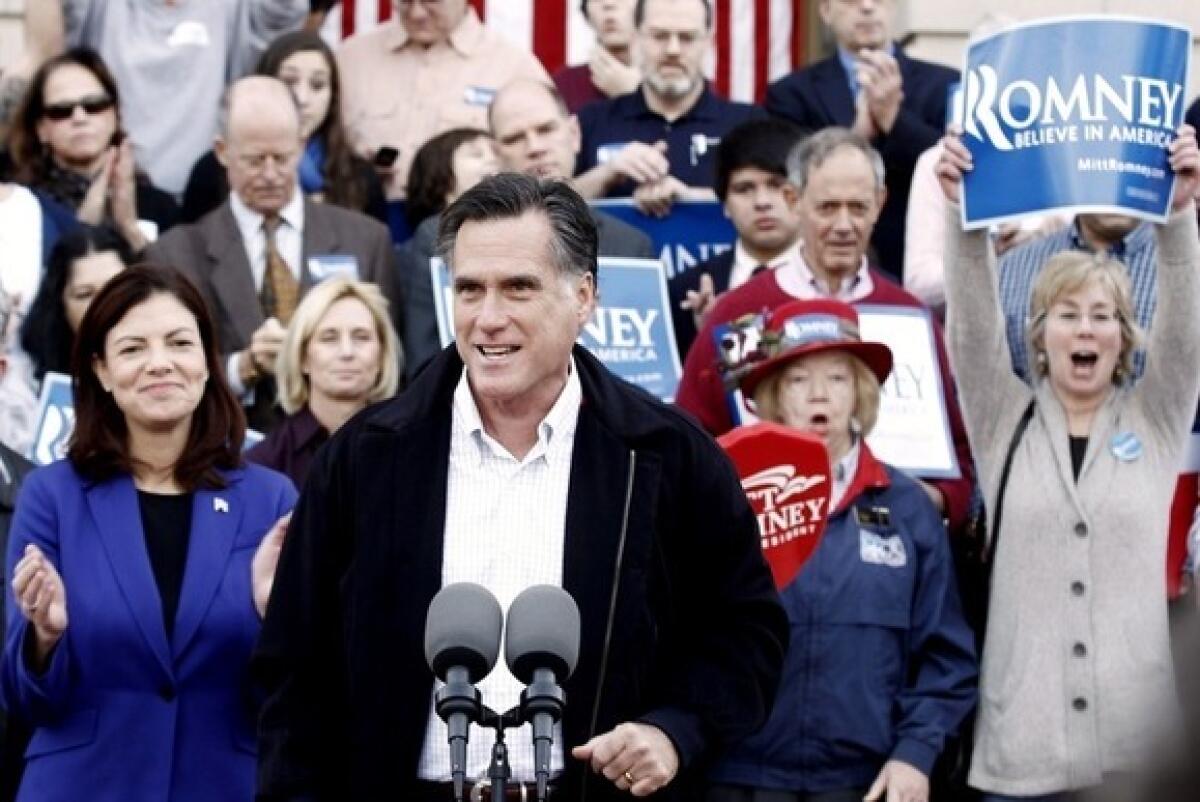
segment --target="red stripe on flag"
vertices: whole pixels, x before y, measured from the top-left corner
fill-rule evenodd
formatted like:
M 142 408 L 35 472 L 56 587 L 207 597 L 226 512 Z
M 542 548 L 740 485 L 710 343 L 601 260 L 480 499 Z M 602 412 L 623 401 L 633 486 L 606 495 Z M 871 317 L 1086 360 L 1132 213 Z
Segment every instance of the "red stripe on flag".
M 353 35 L 355 31 L 355 0 L 342 0 L 341 19 L 341 34 L 343 40 Z
M 807 0 L 793 0 L 790 51 L 791 64 L 793 68 L 806 63 L 807 15 Z
M 487 0 L 470 0 L 470 4 L 475 10 L 481 21 L 486 19 L 486 4 Z
M 717 0 L 715 21 L 716 27 L 716 61 L 715 90 L 717 94 L 723 97 L 729 97 L 731 80 L 731 0 Z
M 532 40 L 534 52 L 548 73 L 553 73 L 565 64 L 567 40 L 567 16 L 563 0 L 533 0 L 533 23 Z
M 377 21 L 381 22 L 390 18 L 392 11 L 392 4 L 391 0 L 377 0 Z
M 756 0 L 755 4 L 754 57 L 754 102 L 759 103 L 763 101 L 770 76 L 770 57 L 771 33 L 773 22 L 771 18 L 771 0 Z

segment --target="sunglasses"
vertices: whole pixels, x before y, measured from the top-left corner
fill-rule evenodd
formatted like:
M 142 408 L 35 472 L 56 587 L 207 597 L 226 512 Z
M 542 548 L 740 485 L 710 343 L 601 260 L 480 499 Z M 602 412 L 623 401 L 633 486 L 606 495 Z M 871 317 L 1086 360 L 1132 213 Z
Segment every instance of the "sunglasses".
M 100 114 L 113 108 L 114 102 L 112 98 L 106 95 L 92 95 L 73 101 L 69 101 L 46 105 L 42 114 L 47 118 L 54 121 L 62 121 L 71 117 L 77 107 L 81 107 L 88 115 Z

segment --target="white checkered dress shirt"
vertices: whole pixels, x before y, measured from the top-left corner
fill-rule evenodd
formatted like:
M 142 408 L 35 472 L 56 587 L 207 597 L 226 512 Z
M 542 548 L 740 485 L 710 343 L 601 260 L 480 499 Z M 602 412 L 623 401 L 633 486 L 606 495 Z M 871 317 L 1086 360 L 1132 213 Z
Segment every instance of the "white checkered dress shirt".
M 473 582 L 490 589 L 505 611 L 520 591 L 537 584 L 561 585 L 566 512 L 573 442 L 582 395 L 579 380 L 572 362 L 565 389 L 538 428 L 536 444 L 523 460 L 518 460 L 484 431 L 480 415 L 469 388 L 465 370 L 454 394 L 444 540 L 442 583 Z M 435 713 L 431 697 L 429 720 L 418 769 L 419 778 L 435 781 L 450 781 L 450 760 L 446 725 Z M 502 652 L 491 674 L 479 684 L 484 704 L 500 713 L 518 704 L 522 687 L 506 666 Z M 534 780 L 534 758 L 530 726 L 505 731 L 513 780 Z M 468 747 L 467 770 L 469 780 L 484 779 L 495 737 L 492 731 L 472 725 Z M 564 764 L 560 724 L 556 726 L 551 766 L 552 774 L 561 773 Z

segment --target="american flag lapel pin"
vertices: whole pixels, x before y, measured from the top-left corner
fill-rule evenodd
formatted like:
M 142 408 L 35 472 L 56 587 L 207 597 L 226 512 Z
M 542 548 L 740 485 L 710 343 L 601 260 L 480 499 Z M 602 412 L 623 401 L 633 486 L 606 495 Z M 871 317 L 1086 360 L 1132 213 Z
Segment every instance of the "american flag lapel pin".
M 222 513 L 227 513 L 229 510 L 228 502 L 224 499 L 219 497 L 213 498 L 213 508 L 215 512 Z

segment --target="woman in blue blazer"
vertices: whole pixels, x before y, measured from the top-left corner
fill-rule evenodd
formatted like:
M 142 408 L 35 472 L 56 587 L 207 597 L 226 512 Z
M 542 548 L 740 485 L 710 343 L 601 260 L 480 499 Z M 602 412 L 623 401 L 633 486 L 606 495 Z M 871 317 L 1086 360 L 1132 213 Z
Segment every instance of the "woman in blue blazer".
M 197 290 L 174 269 L 142 266 L 129 269 L 110 282 L 96 298 L 81 323 L 74 359 L 76 423 L 68 459 L 35 471 L 28 477 L 11 529 L 7 563 L 12 580 L 1 687 L 5 707 L 33 726 L 18 802 L 110 801 L 233 802 L 252 799 L 255 767 L 255 703 L 247 663 L 266 603 L 295 490 L 285 476 L 240 462 L 245 420 L 223 377 L 213 323 Z

